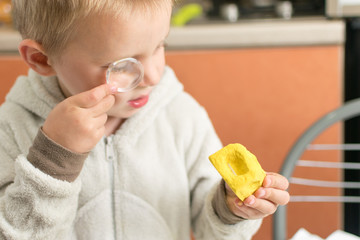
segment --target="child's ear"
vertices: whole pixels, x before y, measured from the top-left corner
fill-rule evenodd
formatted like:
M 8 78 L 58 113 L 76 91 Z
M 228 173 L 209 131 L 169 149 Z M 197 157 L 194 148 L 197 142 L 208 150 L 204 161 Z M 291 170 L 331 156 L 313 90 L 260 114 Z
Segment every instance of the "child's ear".
M 50 64 L 49 63 L 49 59 L 47 55 L 45 53 L 41 45 L 38 43 L 30 39 L 25 39 L 20 42 L 18 49 L 23 59 L 29 66 L 31 68 L 35 71 L 41 75 L 45 76 L 49 76 L 54 75 L 56 74 L 54 70 Z

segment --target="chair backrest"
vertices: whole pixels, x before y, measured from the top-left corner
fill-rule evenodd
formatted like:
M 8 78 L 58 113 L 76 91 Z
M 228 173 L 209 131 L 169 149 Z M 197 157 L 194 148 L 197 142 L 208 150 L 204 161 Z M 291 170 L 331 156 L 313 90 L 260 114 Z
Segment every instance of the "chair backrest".
M 335 149 L 343 151 L 348 150 L 359 150 L 359 145 L 355 144 L 347 145 L 348 144 L 332 145 L 327 144 L 321 145 L 310 145 L 317 136 L 336 123 L 351 119 L 360 115 L 360 99 L 355 99 L 344 104 L 340 107 L 322 117 L 306 130 L 302 135 L 295 143 L 286 157 L 281 169 L 280 174 L 281 174 L 288 178 L 291 184 L 300 184 L 312 186 L 325 187 L 352 188 L 360 188 L 359 183 L 336 182 L 294 178 L 292 177 L 296 166 L 311 167 L 339 168 L 344 169 L 348 168 L 355 169 L 360 169 L 359 163 L 326 162 L 320 161 L 321 162 L 302 160 L 298 160 L 306 150 L 313 149 L 320 149 L 324 150 Z M 274 215 L 273 228 L 273 240 L 285 240 L 290 238 L 287 235 L 287 206 L 280 206 Z M 359 197 L 327 196 L 292 196 L 289 204 L 292 202 L 297 202 L 301 201 L 308 202 L 360 202 Z

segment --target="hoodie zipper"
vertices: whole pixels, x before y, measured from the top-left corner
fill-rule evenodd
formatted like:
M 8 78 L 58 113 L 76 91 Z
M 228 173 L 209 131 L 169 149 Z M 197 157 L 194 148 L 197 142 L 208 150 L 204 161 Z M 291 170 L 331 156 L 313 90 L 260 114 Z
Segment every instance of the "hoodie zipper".
M 113 229 L 113 239 L 117 239 L 116 227 L 115 210 L 115 195 L 114 191 L 115 189 L 114 170 L 114 163 L 115 157 L 113 145 L 113 136 L 109 136 L 104 138 L 105 146 L 105 156 L 108 163 L 110 185 L 111 197 L 111 208 L 112 212 L 111 213 L 112 217 Z

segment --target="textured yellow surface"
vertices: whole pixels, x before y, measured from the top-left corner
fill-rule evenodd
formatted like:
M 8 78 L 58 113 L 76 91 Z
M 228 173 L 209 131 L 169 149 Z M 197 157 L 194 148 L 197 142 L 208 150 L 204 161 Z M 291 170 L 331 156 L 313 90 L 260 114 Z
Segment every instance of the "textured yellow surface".
M 261 186 L 264 179 L 266 175 L 265 171 L 262 169 L 255 155 L 248 151 L 243 145 L 239 144 L 230 144 L 225 147 L 208 157 L 225 181 L 238 197 L 242 201 L 246 198 L 252 194 Z

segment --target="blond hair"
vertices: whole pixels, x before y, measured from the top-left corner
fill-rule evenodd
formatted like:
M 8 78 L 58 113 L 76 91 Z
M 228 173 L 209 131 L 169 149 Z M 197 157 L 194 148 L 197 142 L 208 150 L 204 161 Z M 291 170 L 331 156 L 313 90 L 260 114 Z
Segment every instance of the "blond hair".
M 173 4 L 176 0 L 12 0 L 12 9 L 15 28 L 19 31 L 23 39 L 31 39 L 41 44 L 48 55 L 56 55 L 64 49 L 79 26 L 81 22 L 90 16 L 95 16 L 98 14 L 111 14 L 115 17 L 126 17 L 130 16 L 132 12 L 141 10 L 149 13 L 154 10 L 160 9 L 164 2 Z

